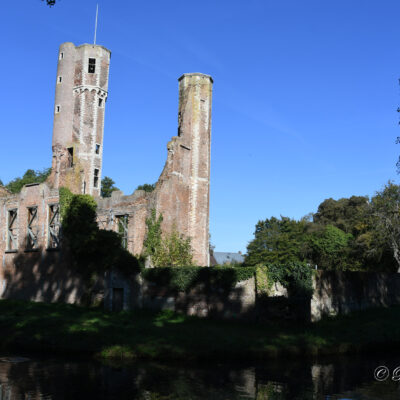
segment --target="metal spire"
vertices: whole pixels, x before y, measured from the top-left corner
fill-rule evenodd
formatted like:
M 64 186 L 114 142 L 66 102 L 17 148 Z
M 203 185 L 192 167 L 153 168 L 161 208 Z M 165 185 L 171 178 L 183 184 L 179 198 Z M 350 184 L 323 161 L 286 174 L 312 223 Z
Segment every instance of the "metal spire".
M 98 3 L 96 6 L 96 17 L 95 24 L 94 39 L 94 46 L 96 43 L 96 37 L 97 29 L 98 13 Z

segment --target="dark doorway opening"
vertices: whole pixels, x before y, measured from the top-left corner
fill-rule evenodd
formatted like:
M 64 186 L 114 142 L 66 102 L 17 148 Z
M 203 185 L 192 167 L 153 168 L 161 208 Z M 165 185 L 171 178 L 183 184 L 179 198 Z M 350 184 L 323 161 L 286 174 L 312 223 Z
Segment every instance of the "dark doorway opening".
M 118 312 L 123 310 L 123 305 L 124 289 L 122 288 L 113 288 L 112 308 L 113 313 L 114 312 Z

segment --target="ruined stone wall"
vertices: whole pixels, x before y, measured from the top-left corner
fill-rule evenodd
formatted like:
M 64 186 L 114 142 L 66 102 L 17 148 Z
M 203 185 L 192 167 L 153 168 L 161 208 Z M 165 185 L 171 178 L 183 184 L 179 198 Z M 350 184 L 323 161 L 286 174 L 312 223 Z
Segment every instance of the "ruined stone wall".
M 69 303 L 79 303 L 85 291 L 83 283 L 79 275 L 72 271 L 69 264 L 69 256 L 61 250 L 55 241 L 51 239 L 49 221 L 52 216 L 51 208 L 57 207 L 59 200 L 58 190 L 51 189 L 46 183 L 28 185 L 23 188 L 21 193 L 0 198 L 0 298 L 8 298 L 50 302 L 55 301 L 63 301 Z M 51 229 L 57 230 L 57 215 Z M 28 240 L 31 234 L 35 235 L 35 240 Z M 10 222 L 15 214 L 15 220 L 10 228 Z M 36 216 L 32 218 L 32 210 L 36 210 Z M 11 232 L 13 239 L 9 238 Z
M 143 243 L 146 232 L 146 225 L 145 221 L 148 216 L 151 209 L 154 205 L 153 197 L 153 193 L 149 193 L 141 190 L 137 190 L 131 195 L 125 195 L 120 191 L 113 191 L 111 198 L 96 198 L 98 206 L 97 211 L 97 218 L 100 229 L 112 230 L 123 234 L 119 230 L 119 221 L 123 222 L 123 217 L 127 216 L 127 241 L 126 248 L 134 255 L 141 255 L 143 248 Z
M 311 310 L 311 319 L 315 321 L 320 319 L 324 316 L 343 314 L 370 308 L 381 307 L 386 307 L 400 304 L 400 274 L 396 273 L 388 273 L 349 271 L 344 272 L 336 271 L 317 271 L 313 281 L 314 291 L 310 306 Z

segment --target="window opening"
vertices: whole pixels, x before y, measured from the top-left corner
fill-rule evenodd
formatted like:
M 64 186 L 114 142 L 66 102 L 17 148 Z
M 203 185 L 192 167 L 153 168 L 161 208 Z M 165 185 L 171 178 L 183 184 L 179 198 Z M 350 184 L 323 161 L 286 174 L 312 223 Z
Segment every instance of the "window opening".
M 59 113 L 60 111 L 61 106 L 60 105 L 56 105 L 56 113 Z
M 17 250 L 18 248 L 18 236 L 17 219 L 18 213 L 17 209 L 13 209 L 8 211 L 8 216 L 7 237 L 7 250 Z
M 74 167 L 73 166 L 73 149 L 74 151 L 73 147 L 71 147 L 67 149 L 68 151 L 68 168 Z
M 121 244 L 124 249 L 127 249 L 128 245 L 128 215 L 119 215 L 121 216 L 116 216 L 118 227 L 118 234 L 120 235 L 121 239 Z
M 59 208 L 59 204 L 49 205 L 48 226 L 48 248 L 54 249 L 60 247 L 60 236 L 61 230 Z
M 100 154 L 100 144 L 96 144 L 95 150 L 95 154 Z
M 26 246 L 27 250 L 31 250 L 38 249 L 38 216 L 37 218 L 38 207 L 37 206 L 28 208 L 28 213 L 27 236 L 27 242 Z
M 94 187 L 96 188 L 98 187 L 99 175 L 99 169 L 94 169 Z
M 62 76 L 59 76 L 58 79 L 58 83 L 61 83 L 62 81 Z
M 92 58 L 89 58 L 88 69 L 88 73 L 94 73 L 95 71 L 95 69 L 96 59 Z
M 102 107 L 103 100 L 104 99 L 100 98 L 98 100 L 98 106 L 101 107 Z
M 64 53 L 62 52 L 61 51 L 59 59 L 63 59 L 64 57 Z

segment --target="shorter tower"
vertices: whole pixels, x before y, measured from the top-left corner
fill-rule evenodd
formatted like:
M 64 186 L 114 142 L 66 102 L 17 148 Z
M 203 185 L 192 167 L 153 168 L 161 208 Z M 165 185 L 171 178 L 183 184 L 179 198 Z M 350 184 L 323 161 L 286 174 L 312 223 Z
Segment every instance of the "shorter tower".
M 168 232 L 175 228 L 178 232 L 190 237 L 194 255 L 194 260 L 197 265 L 209 266 L 209 209 L 210 175 L 211 116 L 212 94 L 213 80 L 211 76 L 198 73 L 186 73 L 179 78 L 178 136 L 172 138 L 168 145 L 168 156 L 167 161 L 156 187 L 156 208 L 158 212 L 163 214 L 163 231 Z
M 50 183 L 56 188 L 65 186 L 75 193 L 86 193 L 96 196 L 100 196 L 105 104 L 108 94 L 108 81 L 111 52 L 103 46 L 87 44 L 76 46 L 72 43 L 62 43 L 59 50 L 54 113 L 54 119 L 52 149 L 53 155 Z

